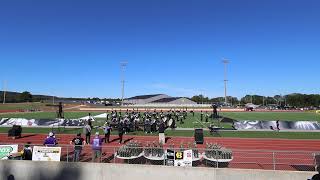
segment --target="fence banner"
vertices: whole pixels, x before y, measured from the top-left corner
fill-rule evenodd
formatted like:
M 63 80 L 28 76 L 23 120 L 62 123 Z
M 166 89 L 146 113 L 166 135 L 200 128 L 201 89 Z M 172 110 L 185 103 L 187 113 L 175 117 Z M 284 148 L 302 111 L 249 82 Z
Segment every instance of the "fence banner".
M 175 154 L 175 159 L 174 164 L 175 166 L 188 167 L 192 167 L 192 154 L 193 154 L 192 150 L 185 150 L 187 151 L 179 152 L 181 151 L 176 151 Z
M 279 121 L 279 129 L 284 130 L 310 130 L 308 131 L 316 130 L 320 130 L 320 123 L 315 121 Z M 234 123 L 234 125 L 235 129 L 239 130 L 250 129 L 260 129 L 271 130 L 269 129 L 276 130 L 277 128 L 277 122 L 275 121 L 241 121 Z
M 84 126 L 86 121 L 82 119 L 34 119 L 16 118 L 0 118 L 0 126 L 6 126 L 19 125 L 25 127 L 46 127 L 65 126 L 70 126 L 75 127 Z
M 18 153 L 18 145 L 0 145 L 0 160 L 3 160 L 8 159 L 8 156 L 13 153 Z
M 32 161 L 55 161 L 59 162 L 60 161 L 61 153 L 61 147 L 46 147 L 34 146 L 33 151 Z

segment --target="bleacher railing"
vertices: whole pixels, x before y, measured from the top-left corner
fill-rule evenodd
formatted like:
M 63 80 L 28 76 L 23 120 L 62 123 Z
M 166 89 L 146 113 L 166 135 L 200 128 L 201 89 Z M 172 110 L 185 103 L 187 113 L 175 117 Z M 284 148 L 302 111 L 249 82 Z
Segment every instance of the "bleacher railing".
M 90 145 L 85 145 L 82 150 L 79 158 L 79 162 L 113 163 L 128 164 L 162 165 L 168 165 L 168 161 L 166 152 L 169 149 L 176 152 L 181 152 L 184 150 L 192 150 L 193 154 L 192 153 L 193 159 L 192 166 L 195 167 L 227 168 L 248 169 L 276 170 L 295 171 L 315 171 L 319 163 L 320 157 L 319 152 L 295 151 L 274 151 L 252 150 L 242 150 L 232 149 L 232 153 L 222 153 L 219 151 L 205 149 L 179 148 L 160 148 L 144 147 L 126 148 L 106 146 L 102 146 L 101 156 L 97 158 L 93 161 L 94 153 Z M 61 156 L 60 160 L 64 162 L 73 162 L 78 161 L 75 159 L 74 146 L 72 145 L 59 145 L 56 147 L 61 147 Z M 19 152 L 23 149 L 25 144 L 19 144 Z M 44 146 L 34 144 L 29 146 L 33 149 L 34 146 Z

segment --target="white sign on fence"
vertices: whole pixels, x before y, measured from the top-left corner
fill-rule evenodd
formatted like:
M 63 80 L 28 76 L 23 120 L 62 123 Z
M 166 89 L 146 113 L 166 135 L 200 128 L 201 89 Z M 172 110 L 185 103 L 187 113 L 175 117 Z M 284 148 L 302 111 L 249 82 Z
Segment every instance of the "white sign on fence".
M 55 161 L 59 162 L 60 161 L 61 153 L 61 147 L 44 147 L 36 146 L 33 148 L 33 152 L 32 161 Z
M 18 145 L 0 145 L 0 160 L 3 160 L 8 159 L 8 156 L 13 153 L 17 153 L 18 151 Z
M 175 166 L 188 167 L 192 167 L 192 156 L 193 158 L 192 154 L 193 154 L 192 150 L 187 150 L 182 152 L 176 151 L 175 153 L 175 157 L 174 164 Z

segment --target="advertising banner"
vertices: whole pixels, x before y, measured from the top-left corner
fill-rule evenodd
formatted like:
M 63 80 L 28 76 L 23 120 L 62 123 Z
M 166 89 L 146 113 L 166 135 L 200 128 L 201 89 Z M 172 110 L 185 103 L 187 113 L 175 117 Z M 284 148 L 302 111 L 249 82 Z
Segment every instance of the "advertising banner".
M 188 167 L 192 167 L 192 152 L 193 154 L 192 150 L 187 150 L 182 152 L 180 151 L 176 151 L 175 154 L 174 166 Z
M 61 153 L 61 147 L 44 147 L 36 146 L 33 148 L 33 152 L 32 161 L 54 161 L 58 162 L 60 161 Z
M 18 145 L 0 145 L 0 160 L 5 160 L 9 158 L 7 158 L 10 154 L 14 153 L 17 153 L 18 151 Z

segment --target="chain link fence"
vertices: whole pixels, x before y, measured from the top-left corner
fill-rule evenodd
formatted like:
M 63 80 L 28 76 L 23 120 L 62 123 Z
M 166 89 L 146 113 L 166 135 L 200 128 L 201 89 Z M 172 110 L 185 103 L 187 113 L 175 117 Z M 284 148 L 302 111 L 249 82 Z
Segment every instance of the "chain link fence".
M 169 151 L 174 152 L 182 152 L 187 149 L 192 150 L 192 167 L 199 167 L 224 168 L 251 169 L 274 170 L 297 171 L 315 171 L 320 161 L 320 153 L 316 152 L 294 151 L 274 151 L 252 150 L 238 150 L 234 149 L 230 152 L 221 152 L 216 150 L 184 148 L 180 148 L 166 147 L 168 148 L 145 146 L 136 146 L 128 144 L 121 147 L 117 147 L 103 146 L 101 152 L 95 152 L 90 145 L 84 146 L 81 151 L 75 151 L 75 147 L 72 145 L 60 145 L 56 147 L 61 147 L 61 156 L 60 160 L 66 162 L 87 162 L 106 163 L 129 164 L 160 165 L 171 165 L 167 155 Z M 19 151 L 23 150 L 25 144 L 19 144 Z M 34 146 L 43 146 L 34 144 L 29 146 L 33 149 Z M 13 159 L 20 160 L 19 156 Z

